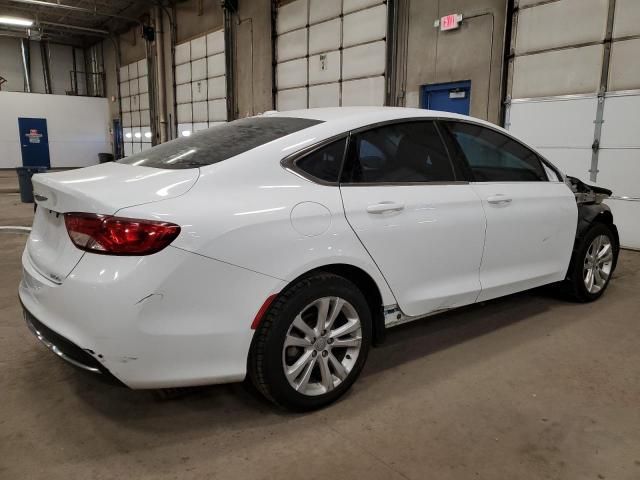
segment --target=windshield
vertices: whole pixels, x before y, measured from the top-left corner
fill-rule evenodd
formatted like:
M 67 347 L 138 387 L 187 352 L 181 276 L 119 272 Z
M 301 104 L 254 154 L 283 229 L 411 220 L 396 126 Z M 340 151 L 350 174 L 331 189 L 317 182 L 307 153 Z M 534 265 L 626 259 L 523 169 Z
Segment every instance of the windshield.
M 287 117 L 250 117 L 221 124 L 185 137 L 173 140 L 128 157 L 118 160 L 118 163 L 167 169 L 180 169 L 195 168 L 213 164 L 225 160 L 269 142 L 322 122 L 317 120 Z

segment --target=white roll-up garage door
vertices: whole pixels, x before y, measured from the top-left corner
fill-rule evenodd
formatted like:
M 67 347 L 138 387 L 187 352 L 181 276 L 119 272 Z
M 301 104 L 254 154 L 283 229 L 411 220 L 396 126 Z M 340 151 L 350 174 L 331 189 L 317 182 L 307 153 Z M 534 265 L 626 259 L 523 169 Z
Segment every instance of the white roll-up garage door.
M 276 68 L 277 110 L 321 107 L 365 105 L 383 105 L 385 100 L 386 31 L 387 25 L 387 5 L 381 0 L 296 0 L 278 7 L 277 13 Z
M 534 0 L 520 0 L 514 19 L 514 57 L 510 64 L 509 106 L 506 127 L 537 148 L 567 174 L 613 190 L 615 196 L 607 202 L 612 208 L 623 246 L 640 249 L 640 63 L 637 56 L 640 51 L 640 2 L 633 0 L 560 0 L 544 3 Z M 607 90 L 601 90 L 603 71 L 606 79 Z M 610 63 L 607 70 L 607 49 L 611 47 Z
M 122 117 L 124 156 L 128 156 L 151 147 L 152 143 L 151 123 L 149 101 L 149 88 L 147 66 L 147 60 L 143 59 L 121 67 L 119 74 L 120 97 Z
M 194 132 L 227 120 L 224 30 L 219 30 L 177 45 L 175 49 L 175 75 L 178 131 L 180 136 L 187 136 Z

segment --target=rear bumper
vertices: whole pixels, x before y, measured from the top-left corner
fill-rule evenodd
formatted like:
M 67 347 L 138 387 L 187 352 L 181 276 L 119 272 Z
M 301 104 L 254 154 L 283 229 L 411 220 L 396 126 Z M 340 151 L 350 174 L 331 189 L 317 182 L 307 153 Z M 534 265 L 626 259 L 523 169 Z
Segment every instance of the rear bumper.
M 253 332 L 249 326 L 265 298 L 282 288 L 281 280 L 170 247 L 149 257 L 117 257 L 86 254 L 61 285 L 52 283 L 34 269 L 27 254 L 23 254 L 23 278 L 18 290 L 28 324 L 38 339 L 57 355 L 85 370 L 112 375 L 130 388 L 161 388 L 241 381 L 246 373 L 246 363 Z

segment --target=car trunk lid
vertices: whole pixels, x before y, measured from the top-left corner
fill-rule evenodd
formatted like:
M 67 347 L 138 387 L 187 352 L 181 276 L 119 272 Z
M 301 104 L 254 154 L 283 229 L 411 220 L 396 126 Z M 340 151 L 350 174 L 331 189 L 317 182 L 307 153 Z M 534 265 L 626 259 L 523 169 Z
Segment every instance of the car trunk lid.
M 64 220 L 64 213 L 73 212 L 81 212 L 112 215 L 122 208 L 158 201 L 179 196 L 187 192 L 197 181 L 200 169 L 168 170 L 113 163 L 107 163 L 92 167 L 68 171 L 34 175 L 33 180 L 34 198 L 38 206 L 26 248 L 28 258 L 33 267 L 48 279 L 59 284 L 63 282 L 81 258 L 84 252 L 74 246 L 69 237 Z

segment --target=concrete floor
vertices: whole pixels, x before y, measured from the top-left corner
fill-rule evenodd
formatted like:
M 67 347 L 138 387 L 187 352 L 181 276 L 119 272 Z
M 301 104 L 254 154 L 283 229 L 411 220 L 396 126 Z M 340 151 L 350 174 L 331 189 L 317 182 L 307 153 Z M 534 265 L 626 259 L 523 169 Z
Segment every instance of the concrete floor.
M 617 273 L 606 295 L 594 305 L 570 304 L 536 290 L 390 330 L 387 344 L 372 351 L 362 376 L 345 399 L 322 411 L 304 415 L 279 412 L 238 385 L 206 387 L 163 398 L 153 393 L 114 386 L 65 364 L 37 343 L 23 324 L 16 294 L 25 235 L 0 233 L 0 479 L 136 479 L 273 478 L 460 479 L 640 479 L 640 253 L 623 252 Z M 29 224 L 30 208 L 0 194 L 0 224 Z

